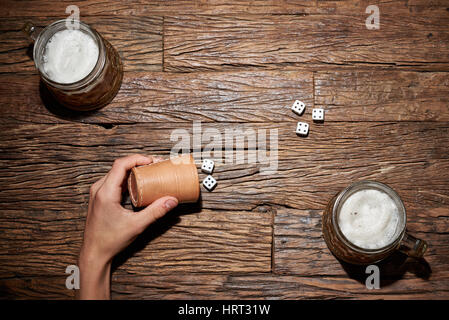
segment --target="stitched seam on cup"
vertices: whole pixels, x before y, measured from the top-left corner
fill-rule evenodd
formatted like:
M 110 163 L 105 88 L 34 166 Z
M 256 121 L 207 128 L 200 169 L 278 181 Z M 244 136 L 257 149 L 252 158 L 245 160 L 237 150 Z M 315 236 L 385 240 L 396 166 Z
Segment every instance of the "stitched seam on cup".
M 195 181 L 195 185 L 196 193 L 195 198 L 196 196 L 196 201 L 198 200 L 200 191 L 199 183 L 198 170 L 195 164 L 193 162 L 193 166 L 191 168 L 191 174 L 193 175 L 192 179 L 193 177 L 192 181 Z
M 128 187 L 132 203 L 136 208 L 138 204 L 138 197 L 139 197 L 137 185 L 136 181 L 137 181 L 135 169 L 133 168 L 131 171 L 131 172 L 128 179 Z
M 145 183 L 141 183 L 141 184 L 137 186 L 138 190 L 138 193 L 139 197 L 137 202 L 138 206 L 141 206 L 143 201 L 143 184 Z M 136 178 L 136 185 L 137 183 L 137 177 L 135 174 Z

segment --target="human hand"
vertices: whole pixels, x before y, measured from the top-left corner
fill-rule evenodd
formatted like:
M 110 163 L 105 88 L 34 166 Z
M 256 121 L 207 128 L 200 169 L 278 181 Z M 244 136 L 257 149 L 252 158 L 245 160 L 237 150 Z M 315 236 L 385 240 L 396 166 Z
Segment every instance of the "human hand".
M 81 299 L 84 293 L 90 293 L 83 296 L 89 298 L 107 298 L 109 294 L 109 282 L 106 278 L 109 274 L 111 262 L 114 256 L 134 241 L 137 236 L 141 233 L 152 223 L 163 216 L 169 211 L 177 206 L 178 202 L 176 198 L 168 196 L 159 199 L 140 211 L 136 212 L 123 208 L 120 203 L 126 180 L 128 170 L 138 165 L 145 165 L 160 160 L 156 158 L 140 155 L 133 155 L 117 159 L 114 163 L 111 170 L 103 177 L 91 186 L 89 203 L 84 235 L 84 239 L 80 254 L 80 271 L 85 274 L 81 276 L 81 286 L 91 288 L 108 286 L 98 295 L 93 294 L 94 289 L 86 291 L 81 288 Z

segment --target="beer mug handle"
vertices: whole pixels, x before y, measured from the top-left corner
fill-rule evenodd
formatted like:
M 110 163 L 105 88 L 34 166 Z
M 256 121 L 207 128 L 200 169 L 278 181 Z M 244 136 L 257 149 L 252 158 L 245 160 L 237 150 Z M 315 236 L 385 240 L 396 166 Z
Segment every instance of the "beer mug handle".
M 34 25 L 29 22 L 28 22 L 22 27 L 22 31 L 27 35 L 28 35 L 32 42 L 36 42 L 35 41 L 40 33 L 43 29 L 44 28 L 34 26 Z
M 412 236 L 407 233 L 405 233 L 403 238 L 401 241 L 398 249 L 402 252 L 411 257 L 416 258 L 422 258 L 428 247 L 428 245 L 426 241 L 416 238 Z

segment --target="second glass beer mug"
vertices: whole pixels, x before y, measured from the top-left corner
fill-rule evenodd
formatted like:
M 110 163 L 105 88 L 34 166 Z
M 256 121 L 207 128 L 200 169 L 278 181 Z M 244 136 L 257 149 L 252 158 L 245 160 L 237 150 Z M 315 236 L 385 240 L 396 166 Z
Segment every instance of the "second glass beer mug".
M 66 19 L 55 22 L 43 29 L 35 27 L 28 23 L 24 26 L 23 30 L 34 41 L 33 58 L 37 69 L 43 82 L 55 100 L 64 106 L 79 111 L 86 111 L 101 108 L 110 102 L 119 90 L 123 75 L 123 66 L 117 51 L 97 32 L 84 23 L 77 21 L 77 29 L 71 29 Z
M 404 205 L 396 192 L 385 184 L 372 181 L 361 181 L 351 185 L 335 196 L 329 203 L 323 215 L 322 225 L 324 238 L 329 248 L 336 257 L 348 263 L 365 265 L 379 262 L 398 249 L 411 257 L 422 258 L 427 248 L 427 243 L 410 235 L 406 231 L 406 213 Z

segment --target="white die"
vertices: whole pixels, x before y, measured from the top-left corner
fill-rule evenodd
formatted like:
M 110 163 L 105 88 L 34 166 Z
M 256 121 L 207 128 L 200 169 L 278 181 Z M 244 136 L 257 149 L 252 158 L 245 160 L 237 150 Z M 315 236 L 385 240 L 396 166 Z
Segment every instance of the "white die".
M 315 121 L 324 121 L 324 109 L 320 108 L 314 108 L 312 112 L 312 119 Z
M 214 161 L 209 159 L 204 159 L 202 163 L 202 165 L 201 170 L 206 173 L 211 174 L 213 172 L 214 168 Z
M 296 100 L 292 106 L 292 108 L 291 108 L 293 112 L 301 116 L 305 109 L 305 105 L 302 101 Z
M 309 131 L 309 125 L 307 123 L 303 122 L 298 122 L 297 124 L 296 133 L 301 136 L 307 136 Z
M 210 175 L 208 175 L 203 181 L 203 185 L 208 191 L 212 191 L 217 184 L 217 181 Z

